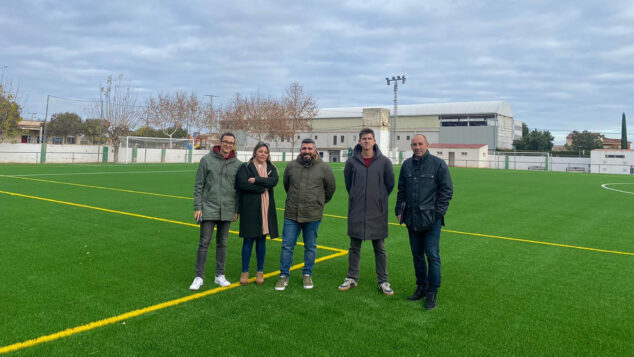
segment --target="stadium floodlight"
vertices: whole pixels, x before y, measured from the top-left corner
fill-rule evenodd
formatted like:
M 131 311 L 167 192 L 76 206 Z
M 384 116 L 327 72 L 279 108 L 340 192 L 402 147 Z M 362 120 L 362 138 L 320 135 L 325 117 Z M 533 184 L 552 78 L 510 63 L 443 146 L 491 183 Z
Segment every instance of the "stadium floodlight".
M 400 80 L 404 85 L 405 81 L 405 75 L 400 76 L 392 76 L 391 80 L 386 77 L 387 85 L 390 85 L 390 82 L 394 82 L 394 104 L 393 117 L 390 123 L 390 149 L 392 152 L 392 158 L 394 163 L 396 159 L 397 146 L 396 141 L 396 123 L 398 115 L 398 81 Z

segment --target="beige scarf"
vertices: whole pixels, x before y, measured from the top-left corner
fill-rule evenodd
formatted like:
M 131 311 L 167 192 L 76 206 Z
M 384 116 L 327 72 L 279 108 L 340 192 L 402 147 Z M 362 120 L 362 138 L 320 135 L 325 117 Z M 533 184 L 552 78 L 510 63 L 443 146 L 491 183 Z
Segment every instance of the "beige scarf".
M 261 195 L 262 224 L 262 234 L 265 235 L 269 234 L 268 220 L 269 200 L 269 194 L 267 187 Z M 259 164 L 254 161 L 253 163 L 256 167 L 258 173 L 260 177 L 264 178 L 268 178 L 267 169 L 267 163 Z

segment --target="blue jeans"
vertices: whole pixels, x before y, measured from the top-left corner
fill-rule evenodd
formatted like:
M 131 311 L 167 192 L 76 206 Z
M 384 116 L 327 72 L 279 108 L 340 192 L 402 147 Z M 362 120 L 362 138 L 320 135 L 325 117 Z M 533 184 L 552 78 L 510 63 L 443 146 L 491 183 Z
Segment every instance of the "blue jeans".
M 282 240 L 282 248 L 280 260 L 280 275 L 288 277 L 290 274 L 290 270 L 293 259 L 293 252 L 301 230 L 303 231 L 304 251 L 304 263 L 303 274 L 308 275 L 312 275 L 312 270 L 315 262 L 316 254 L 316 244 L 318 228 L 321 221 L 316 221 L 300 223 L 284 217 L 283 235 Z
M 249 272 L 249 265 L 252 253 L 253 243 L 255 242 L 256 246 L 257 272 L 263 272 L 264 268 L 264 262 L 266 251 L 266 239 L 265 235 L 260 237 L 252 238 L 244 238 L 242 249 L 242 272 Z
M 438 218 L 428 230 L 424 231 L 416 231 L 408 229 L 411 251 L 412 252 L 417 285 L 423 287 L 429 292 L 437 292 L 441 284 L 441 262 L 439 254 L 439 242 L 442 223 L 442 218 Z

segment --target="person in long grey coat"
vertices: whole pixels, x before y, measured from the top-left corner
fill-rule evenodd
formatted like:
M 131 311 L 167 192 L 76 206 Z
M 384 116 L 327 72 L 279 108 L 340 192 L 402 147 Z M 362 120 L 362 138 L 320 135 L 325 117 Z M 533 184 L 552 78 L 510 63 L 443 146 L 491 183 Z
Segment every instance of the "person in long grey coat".
M 395 185 L 394 174 L 391 161 L 382 154 L 376 143 L 373 129 L 365 128 L 359 132 L 359 143 L 355 146 L 353 156 L 347 159 L 344 171 L 346 189 L 349 195 L 348 206 L 348 234 L 350 238 L 349 265 L 347 277 L 339 287 L 342 292 L 358 285 L 361 246 L 363 241 L 371 240 L 374 248 L 377 282 L 381 291 L 387 295 L 394 295 L 388 281 L 387 258 L 384 241 L 388 234 L 388 198 Z

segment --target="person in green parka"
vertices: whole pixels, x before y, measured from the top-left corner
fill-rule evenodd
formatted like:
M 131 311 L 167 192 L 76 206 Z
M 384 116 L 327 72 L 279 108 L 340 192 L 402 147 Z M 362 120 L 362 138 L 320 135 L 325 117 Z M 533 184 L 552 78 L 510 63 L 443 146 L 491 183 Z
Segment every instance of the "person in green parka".
M 243 164 L 238 171 L 235 183 L 239 193 L 239 211 L 241 215 L 239 236 L 244 238 L 242 249 L 242 273 L 240 279 L 240 285 L 247 285 L 249 278 L 249 267 L 254 241 L 256 246 L 257 270 L 255 284 L 262 284 L 264 280 L 263 275 L 266 246 L 266 236 L 268 235 L 272 238 L 278 238 L 278 231 L 276 209 L 273 188 L 278 184 L 278 173 L 276 167 L 271 163 L 268 143 L 258 142 L 253 151 L 253 156 L 248 162 Z
M 228 234 L 231 222 L 236 221 L 238 217 L 238 199 L 235 187 L 235 180 L 237 172 L 242 162 L 237 159 L 234 149 L 236 142 L 235 134 L 229 133 L 223 133 L 220 139 L 220 145 L 214 146 L 212 150 L 200 160 L 196 176 L 194 190 L 194 218 L 200 225 L 200 238 L 197 252 L 195 278 L 190 286 L 190 290 L 199 290 L 203 283 L 208 248 L 211 242 L 211 237 L 215 226 L 217 231 L 216 236 L 216 269 L 214 282 L 221 286 L 229 286 L 230 282 L 225 278 L 225 264 Z

